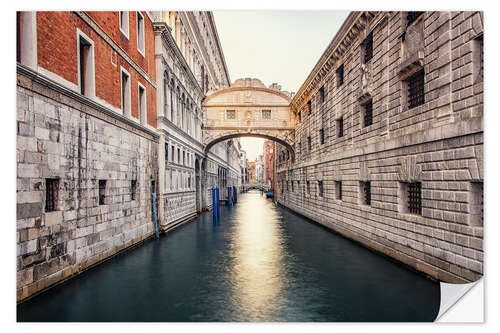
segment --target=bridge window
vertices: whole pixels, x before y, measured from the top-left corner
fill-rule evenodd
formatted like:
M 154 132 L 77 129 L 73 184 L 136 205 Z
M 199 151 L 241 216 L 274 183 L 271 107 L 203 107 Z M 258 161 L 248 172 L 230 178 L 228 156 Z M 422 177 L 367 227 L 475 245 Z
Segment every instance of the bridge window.
M 99 180 L 98 184 L 99 188 L 98 197 L 99 201 L 99 205 L 104 205 L 105 203 L 105 196 L 107 180 Z
M 322 128 L 319 130 L 320 144 L 324 144 L 325 143 L 324 136 L 324 129 Z
M 335 199 L 340 200 L 342 200 L 342 182 L 340 181 L 335 181 Z
M 131 200 L 134 201 L 136 197 L 136 193 L 137 181 L 135 180 L 131 180 L 131 187 L 130 191 L 131 195 L 129 196 L 131 196 Z
M 340 87 L 344 82 L 344 66 L 343 64 L 339 66 L 339 67 L 336 71 L 336 75 L 337 87 Z
M 323 197 L 323 181 L 318 181 L 318 187 L 319 197 Z
M 366 181 L 361 181 L 360 184 L 360 191 L 361 199 L 360 197 L 361 204 L 366 205 L 371 205 L 371 183 Z
M 271 110 L 262 110 L 262 119 L 271 119 Z
M 337 119 L 336 122 L 337 136 L 338 138 L 343 137 L 344 131 L 343 121 L 343 117 L 341 117 Z
M 234 120 L 235 118 L 235 110 L 226 110 L 226 119 L 230 120 Z
M 364 63 L 366 64 L 367 63 L 372 59 L 373 55 L 373 33 L 370 33 L 365 39 L 362 44 L 363 62 Z
M 45 190 L 46 194 L 45 211 L 48 212 L 56 211 L 57 209 L 59 186 L 59 179 L 46 179 Z
M 412 108 L 424 104 L 425 101 L 424 96 L 424 70 L 422 69 L 410 77 L 405 81 L 407 86 L 408 92 L 408 108 Z
M 484 212 L 483 207 L 484 201 L 483 186 L 483 182 L 470 182 L 469 205 L 469 213 L 470 211 L 469 219 L 469 225 L 474 226 L 478 226 L 483 227 L 483 214 Z
M 372 99 L 371 99 L 365 103 L 362 107 L 363 111 L 363 116 L 362 114 L 363 119 L 363 123 L 364 127 L 370 126 L 373 122 L 373 110 Z
M 404 182 L 400 184 L 400 199 L 401 197 L 400 205 L 400 212 L 421 215 L 422 213 L 421 187 L 421 182 L 414 182 L 408 183 Z

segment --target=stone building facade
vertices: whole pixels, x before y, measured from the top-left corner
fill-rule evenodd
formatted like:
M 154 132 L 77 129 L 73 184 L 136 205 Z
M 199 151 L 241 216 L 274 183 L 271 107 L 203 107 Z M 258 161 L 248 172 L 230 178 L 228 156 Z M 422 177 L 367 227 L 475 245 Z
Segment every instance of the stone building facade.
M 476 280 L 483 275 L 483 15 L 479 12 L 353 12 L 348 17 L 291 102 L 297 121 L 294 146 L 296 159 L 279 158 L 287 153 L 283 147 L 278 147 L 278 183 L 276 189 L 280 204 L 369 247 L 386 254 L 441 281 L 450 282 L 468 282 Z
M 181 37 L 174 39 L 162 12 L 125 12 L 17 12 L 17 245 L 17 299 L 21 300 L 33 295 L 60 281 L 70 277 L 128 247 L 138 243 L 154 234 L 156 220 L 160 230 L 168 230 L 169 226 L 187 220 L 212 201 L 206 196 L 210 189 L 200 186 L 210 177 L 213 186 L 237 184 L 240 173 L 239 144 L 232 142 L 222 142 L 207 152 L 202 144 L 201 101 L 206 93 L 220 84 L 230 85 L 211 12 L 173 13 Z M 194 30 L 179 29 L 179 24 L 186 24 Z M 216 45 L 209 49 L 202 45 Z

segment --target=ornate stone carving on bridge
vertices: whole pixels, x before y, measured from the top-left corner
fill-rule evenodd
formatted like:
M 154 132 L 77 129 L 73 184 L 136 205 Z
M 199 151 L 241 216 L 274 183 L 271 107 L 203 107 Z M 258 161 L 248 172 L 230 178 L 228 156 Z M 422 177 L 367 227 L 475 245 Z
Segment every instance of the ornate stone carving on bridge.
M 294 134 L 294 118 L 290 107 L 291 95 L 285 91 L 281 91 L 281 87 L 274 83 L 268 88 L 258 79 L 245 78 L 236 80 L 231 87 L 223 87 L 216 91 L 210 92 L 203 103 L 205 124 L 203 128 L 203 142 L 207 151 L 218 142 L 237 137 L 245 136 L 262 137 L 276 141 L 286 147 L 294 158 L 293 144 Z

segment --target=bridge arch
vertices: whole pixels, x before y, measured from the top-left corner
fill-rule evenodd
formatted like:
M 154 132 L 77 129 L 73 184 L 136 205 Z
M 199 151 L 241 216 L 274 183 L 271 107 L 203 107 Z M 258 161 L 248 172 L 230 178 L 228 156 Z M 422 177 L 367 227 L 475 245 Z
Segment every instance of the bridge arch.
M 236 80 L 231 87 L 222 87 L 215 91 L 209 92 L 203 103 L 204 113 L 203 142 L 205 146 L 205 152 L 209 151 L 214 145 L 222 141 L 238 137 L 257 137 L 266 138 L 277 142 L 287 148 L 293 160 L 295 155 L 293 146 L 295 121 L 290 104 L 292 95 L 282 90 L 280 86 L 275 83 L 267 87 L 258 79 L 245 78 Z

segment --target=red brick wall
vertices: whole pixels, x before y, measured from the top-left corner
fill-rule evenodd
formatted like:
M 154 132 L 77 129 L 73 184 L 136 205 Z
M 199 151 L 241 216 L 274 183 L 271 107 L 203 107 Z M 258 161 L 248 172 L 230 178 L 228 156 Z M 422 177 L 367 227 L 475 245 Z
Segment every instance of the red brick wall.
M 37 12 L 37 43 L 38 65 L 77 85 L 78 81 L 77 36 L 77 28 L 94 41 L 95 80 L 96 96 L 117 108 L 121 108 L 120 65 L 129 72 L 131 77 L 131 112 L 133 117 L 138 118 L 138 81 L 146 87 L 147 97 L 147 116 L 149 125 L 156 127 L 156 95 L 155 88 L 151 85 L 141 76 L 122 58 L 117 53 L 112 63 L 112 49 L 101 37 L 73 12 Z M 90 12 L 89 14 L 108 35 L 154 80 L 155 80 L 154 61 L 154 39 L 152 23 L 143 11 L 145 26 L 146 58 L 137 51 L 136 12 L 130 12 L 130 42 L 120 33 L 118 12 Z

